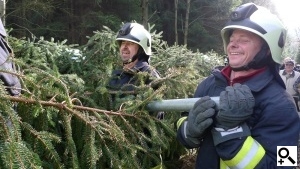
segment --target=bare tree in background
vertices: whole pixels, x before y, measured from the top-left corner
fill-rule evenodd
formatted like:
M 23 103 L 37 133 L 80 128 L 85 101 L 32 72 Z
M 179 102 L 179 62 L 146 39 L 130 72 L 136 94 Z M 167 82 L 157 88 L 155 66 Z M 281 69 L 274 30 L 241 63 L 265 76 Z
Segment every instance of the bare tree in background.
M 185 25 L 184 28 L 184 45 L 187 45 L 188 32 L 189 22 L 190 5 L 191 0 L 187 0 L 186 5 L 186 14 L 184 24 Z
M 148 12 L 148 7 L 149 1 L 147 0 L 142 0 L 142 5 L 141 3 L 142 9 L 142 24 L 144 25 L 145 29 L 148 29 L 148 17 L 149 19 Z
M 174 0 L 175 8 L 175 25 L 174 26 L 175 30 L 174 28 L 175 34 L 175 45 L 178 45 L 178 33 L 177 26 L 178 22 L 177 24 L 178 12 L 178 0 Z
M 0 16 L 3 24 L 5 27 L 5 15 L 6 1 L 4 0 L 0 0 Z
M 296 56 L 295 54 L 296 59 L 295 59 L 298 64 L 300 63 L 300 28 L 296 28 L 298 29 L 295 29 L 295 42 L 297 45 Z

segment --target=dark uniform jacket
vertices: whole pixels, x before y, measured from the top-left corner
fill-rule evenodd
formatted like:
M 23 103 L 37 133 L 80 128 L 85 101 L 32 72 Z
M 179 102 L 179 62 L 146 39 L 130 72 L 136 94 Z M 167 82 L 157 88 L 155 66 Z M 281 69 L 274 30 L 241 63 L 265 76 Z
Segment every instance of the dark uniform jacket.
M 148 77 L 150 78 L 145 79 L 145 84 L 149 84 L 151 82 L 151 78 L 150 77 L 158 78 L 160 77 L 158 72 L 152 67 L 150 66 L 148 62 L 141 60 L 143 61 L 138 61 L 137 63 L 132 70 L 132 72 L 127 72 L 121 69 L 122 70 L 114 70 L 112 73 L 112 77 L 108 84 L 108 88 L 113 89 L 111 90 L 116 90 L 133 91 L 135 86 L 138 85 L 139 85 L 137 80 L 135 76 L 135 73 L 142 72 L 148 72 L 150 76 Z
M 252 138 L 262 145 L 266 153 L 256 166 L 256 168 L 265 169 L 273 169 L 277 168 L 277 146 L 297 146 L 298 142 L 300 127 L 300 123 L 295 104 L 292 97 L 287 93 L 282 83 L 280 78 L 276 77 L 267 67 L 266 69 L 252 77 L 243 80 L 243 82 L 238 82 L 246 85 L 250 88 L 255 99 L 254 113 L 246 122 L 250 129 Z M 196 163 L 196 169 L 220 169 L 220 158 L 223 160 L 229 160 L 234 158 L 240 150 L 246 138 L 233 139 L 214 146 L 213 139 L 210 128 L 204 136 L 199 147 Z M 225 78 L 224 72 L 231 72 L 229 66 L 221 71 L 216 71 L 199 84 L 195 93 L 194 97 L 213 96 L 219 96 L 228 84 L 228 78 Z M 195 148 L 197 147 L 192 147 L 185 141 L 180 129 L 179 128 L 177 135 L 178 140 L 185 146 L 188 148 Z
M 160 78 L 160 76 L 157 70 L 150 66 L 148 62 L 145 60 L 139 60 L 135 66 L 134 67 L 132 72 L 127 72 L 123 70 L 117 70 L 113 71 L 111 80 L 109 82 L 107 87 L 111 90 L 118 91 L 134 91 L 135 87 L 140 85 L 138 80 L 135 75 L 136 73 L 141 72 L 148 72 L 149 76 L 144 79 L 144 83 L 147 84 L 151 83 L 152 79 Z M 149 112 L 151 115 L 156 114 L 155 116 L 159 119 L 163 119 L 164 117 L 164 112 Z M 112 94 L 112 104 L 111 102 L 112 106 L 114 102 L 116 98 L 116 97 L 121 98 L 128 96 L 129 95 L 125 93 L 117 96 L 115 95 L 117 94 Z M 157 86 L 153 86 L 152 85 L 153 89 L 157 89 L 159 87 Z

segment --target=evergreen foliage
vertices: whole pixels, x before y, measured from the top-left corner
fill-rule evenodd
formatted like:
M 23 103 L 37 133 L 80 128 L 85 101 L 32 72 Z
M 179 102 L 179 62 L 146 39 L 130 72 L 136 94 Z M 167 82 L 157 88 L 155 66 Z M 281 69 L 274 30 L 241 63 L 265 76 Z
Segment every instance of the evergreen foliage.
M 19 39 L 9 36 L 8 40 L 14 50 L 15 61 L 20 67 L 18 75 L 22 82 L 22 95 L 18 97 L 12 97 L 7 95 L 3 86 L 0 87 L 0 107 L 1 111 L 0 116 L 1 125 L 0 140 L 0 168 L 102 168 L 177 168 L 183 164 L 179 161 L 188 151 L 177 143 L 175 136 L 174 123 L 180 116 L 180 112 L 165 112 L 165 119 L 161 120 L 157 119 L 154 112 L 147 112 L 146 105 L 151 101 L 155 100 L 192 97 L 197 84 L 216 66 L 222 64 L 222 57 L 212 51 L 205 54 L 188 50 L 185 46 L 168 46 L 166 42 L 161 40 L 162 32 L 157 33 L 150 24 L 150 32 L 152 32 L 154 53 L 151 57 L 151 65 L 155 67 L 160 71 L 162 78 L 158 79 L 147 85 L 142 80 L 148 75 L 144 73 L 136 73 L 137 78 L 141 82 L 139 86 L 134 86 L 135 90 L 132 94 L 121 91 L 110 91 L 106 86 L 112 71 L 121 65 L 118 55 L 118 47 L 115 41 L 116 32 L 105 26 L 102 31 L 95 31 L 93 36 L 88 37 L 88 42 L 84 45 L 67 45 L 65 41 L 47 41 L 42 38 L 32 39 Z M 112 95 L 122 95 L 123 97 L 112 102 Z M 17 105 L 17 110 L 12 109 L 13 103 Z

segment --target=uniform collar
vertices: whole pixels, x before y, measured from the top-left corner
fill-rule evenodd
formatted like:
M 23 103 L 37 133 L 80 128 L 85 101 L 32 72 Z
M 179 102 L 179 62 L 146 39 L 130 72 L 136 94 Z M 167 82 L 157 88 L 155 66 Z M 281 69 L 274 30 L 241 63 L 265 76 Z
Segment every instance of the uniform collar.
M 273 73 L 268 66 L 265 68 L 261 69 L 258 71 L 248 75 L 248 76 L 243 77 L 239 77 L 239 78 L 235 80 L 235 83 L 241 83 L 247 85 L 253 92 L 257 92 L 261 90 L 267 86 L 272 80 L 276 80 L 277 82 L 276 78 Z M 230 75 L 231 69 L 227 67 L 223 68 L 225 69 L 222 69 L 221 73 L 226 80 L 228 85 L 230 81 Z M 279 79 L 280 78 L 279 80 L 282 80 L 281 79 L 278 72 Z M 278 83 L 282 84 L 280 82 Z
M 295 76 L 295 72 L 293 71 L 290 73 L 288 73 L 284 70 L 282 73 L 282 75 L 290 75 L 290 77 L 294 77 Z
M 231 80 L 230 77 L 232 70 L 230 66 L 226 66 L 221 72 L 226 79 L 229 85 L 233 85 L 235 83 L 243 83 L 254 77 L 258 74 L 259 74 L 264 71 L 265 71 L 266 68 L 265 67 L 260 69 L 258 69 L 253 72 L 249 74 L 244 76 L 240 76 Z

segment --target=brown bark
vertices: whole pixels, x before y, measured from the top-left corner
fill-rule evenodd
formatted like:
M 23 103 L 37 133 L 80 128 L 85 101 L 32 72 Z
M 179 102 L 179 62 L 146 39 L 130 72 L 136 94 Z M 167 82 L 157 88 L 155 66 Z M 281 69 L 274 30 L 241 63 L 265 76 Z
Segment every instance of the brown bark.
M 3 24 L 5 27 L 5 19 L 6 5 L 6 0 L 0 0 L 0 16 Z
M 192 0 L 187 0 L 186 7 L 187 5 L 186 9 L 186 13 L 185 20 L 184 24 L 185 22 L 184 31 L 184 45 L 187 45 L 188 32 L 189 20 L 190 6 L 190 1 Z
M 175 8 L 175 23 L 174 27 L 175 33 L 175 45 L 178 45 L 178 33 L 177 26 L 178 22 L 177 24 L 177 19 L 178 15 L 177 17 L 178 13 L 177 15 L 178 9 L 178 0 L 174 0 Z
M 144 25 L 145 29 L 148 29 L 148 16 L 149 18 L 148 13 L 148 5 L 149 1 L 147 0 L 142 0 L 142 24 Z

